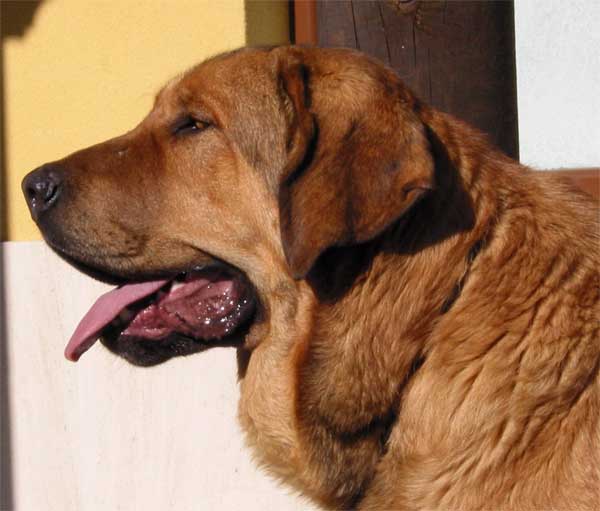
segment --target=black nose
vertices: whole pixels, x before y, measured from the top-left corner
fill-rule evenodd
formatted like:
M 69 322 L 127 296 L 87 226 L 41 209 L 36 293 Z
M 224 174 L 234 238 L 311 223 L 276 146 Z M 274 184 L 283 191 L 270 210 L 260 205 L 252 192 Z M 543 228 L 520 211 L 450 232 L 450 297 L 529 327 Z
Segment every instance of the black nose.
M 40 215 L 56 204 L 60 196 L 62 185 L 62 170 L 58 166 L 51 164 L 46 164 L 31 172 L 25 177 L 22 183 L 22 189 L 24 194 L 33 218 L 37 221 Z

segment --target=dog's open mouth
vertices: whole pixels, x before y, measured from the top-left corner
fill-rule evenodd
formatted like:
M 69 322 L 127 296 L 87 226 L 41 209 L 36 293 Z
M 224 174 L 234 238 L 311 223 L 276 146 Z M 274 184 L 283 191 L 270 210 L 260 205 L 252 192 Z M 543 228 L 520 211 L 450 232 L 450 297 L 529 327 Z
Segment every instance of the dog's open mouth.
M 156 343 L 168 342 L 174 338 L 183 338 L 191 342 L 207 343 L 221 341 L 234 333 L 241 325 L 245 324 L 254 311 L 254 301 L 251 286 L 243 277 L 221 269 L 195 270 L 177 275 L 172 279 L 156 280 L 127 284 L 121 286 L 101 296 L 79 323 L 65 350 L 66 358 L 75 362 L 102 336 L 109 334 L 121 344 L 145 342 Z

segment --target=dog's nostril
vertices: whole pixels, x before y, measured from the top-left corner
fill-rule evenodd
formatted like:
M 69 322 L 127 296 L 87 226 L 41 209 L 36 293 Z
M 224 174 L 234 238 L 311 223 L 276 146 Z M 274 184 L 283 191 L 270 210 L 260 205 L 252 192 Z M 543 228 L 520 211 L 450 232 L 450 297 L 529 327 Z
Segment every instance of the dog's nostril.
M 34 183 L 33 187 L 28 190 L 29 196 L 33 199 L 39 198 L 45 202 L 49 201 L 55 197 L 58 187 L 52 180 L 48 179 L 48 180 L 39 181 Z

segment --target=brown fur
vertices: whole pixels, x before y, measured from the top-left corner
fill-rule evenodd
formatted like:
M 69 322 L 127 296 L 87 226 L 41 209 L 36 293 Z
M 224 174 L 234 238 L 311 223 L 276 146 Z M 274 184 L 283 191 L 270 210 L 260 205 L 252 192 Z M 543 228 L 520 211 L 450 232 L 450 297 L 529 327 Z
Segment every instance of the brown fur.
M 391 71 L 356 51 L 289 48 L 242 50 L 211 59 L 169 84 L 160 94 L 150 115 L 134 131 L 58 162 L 67 172 L 68 195 L 41 227 L 49 243 L 71 259 L 110 274 L 128 278 L 179 270 L 216 257 L 242 270 L 255 286 L 262 306 L 259 317 L 238 349 L 241 382 L 240 420 L 260 465 L 328 508 L 397 509 L 591 510 L 600 508 L 600 379 L 598 210 L 590 200 L 502 155 L 474 129 L 419 102 Z M 187 137 L 174 138 L 169 128 L 181 112 L 209 121 L 213 127 Z

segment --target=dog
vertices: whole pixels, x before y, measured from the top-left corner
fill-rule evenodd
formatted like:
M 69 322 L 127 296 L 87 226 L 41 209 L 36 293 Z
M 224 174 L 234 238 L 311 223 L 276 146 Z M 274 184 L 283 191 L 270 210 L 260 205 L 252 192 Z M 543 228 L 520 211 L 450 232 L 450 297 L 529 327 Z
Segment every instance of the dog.
M 24 178 L 23 188 L 32 216 L 50 247 L 76 267 L 94 277 L 121 286 L 99 299 L 82 321 L 66 349 L 67 359 L 76 360 L 100 337 L 106 347 L 136 365 L 152 365 L 219 345 L 236 348 L 241 392 L 238 417 L 260 465 L 326 509 L 430 509 L 591 510 L 600 508 L 600 462 L 599 211 L 594 202 L 560 182 L 524 167 L 495 149 L 478 130 L 419 101 L 391 70 L 356 50 L 281 47 L 238 50 L 211 58 L 165 85 L 149 114 L 133 131 L 36 169 Z

